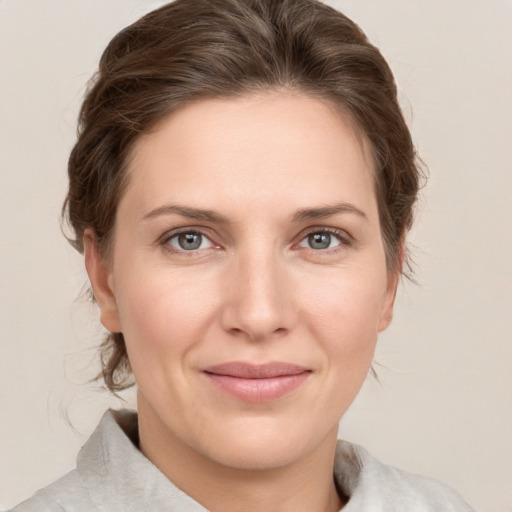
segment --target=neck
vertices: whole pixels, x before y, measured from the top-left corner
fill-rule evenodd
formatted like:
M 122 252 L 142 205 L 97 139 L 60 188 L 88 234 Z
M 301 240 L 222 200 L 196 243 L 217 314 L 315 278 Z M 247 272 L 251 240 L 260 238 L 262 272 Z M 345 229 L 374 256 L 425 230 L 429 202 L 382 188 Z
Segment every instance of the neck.
M 285 466 L 254 470 L 250 469 L 229 467 L 218 463 L 197 452 L 174 436 L 158 418 L 148 404 L 139 403 L 139 431 L 141 451 L 156 467 L 179 488 L 207 509 L 216 512 L 254 512 L 264 510 L 268 512 L 338 512 L 346 502 L 338 496 L 333 477 L 333 470 L 337 431 L 330 432 L 318 447 L 298 460 Z

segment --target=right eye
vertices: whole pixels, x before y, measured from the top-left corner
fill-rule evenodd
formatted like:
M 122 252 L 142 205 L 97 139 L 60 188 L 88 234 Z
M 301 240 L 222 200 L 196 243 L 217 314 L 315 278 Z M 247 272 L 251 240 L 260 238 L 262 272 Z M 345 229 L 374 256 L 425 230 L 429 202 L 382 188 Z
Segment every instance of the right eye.
M 177 233 L 167 238 L 164 243 L 169 246 L 174 250 L 179 251 L 195 251 L 212 248 L 214 245 L 203 233 L 196 231 L 182 231 L 184 232 Z

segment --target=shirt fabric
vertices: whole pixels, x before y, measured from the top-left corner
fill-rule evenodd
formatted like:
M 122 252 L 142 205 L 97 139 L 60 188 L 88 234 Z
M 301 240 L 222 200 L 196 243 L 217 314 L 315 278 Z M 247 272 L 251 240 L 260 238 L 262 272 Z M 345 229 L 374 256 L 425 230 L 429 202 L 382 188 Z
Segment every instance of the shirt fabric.
M 137 413 L 127 410 L 115 411 L 109 410 L 103 417 L 99 425 L 79 453 L 76 468 L 52 484 L 39 491 L 31 498 L 15 507 L 11 512 L 183 512 L 206 512 L 205 508 L 179 489 L 138 450 L 138 430 Z M 338 487 L 349 497 L 349 501 L 343 508 L 343 512 L 475 512 L 453 490 L 441 483 L 382 464 L 360 446 L 343 441 L 338 441 L 335 460 L 334 475 Z

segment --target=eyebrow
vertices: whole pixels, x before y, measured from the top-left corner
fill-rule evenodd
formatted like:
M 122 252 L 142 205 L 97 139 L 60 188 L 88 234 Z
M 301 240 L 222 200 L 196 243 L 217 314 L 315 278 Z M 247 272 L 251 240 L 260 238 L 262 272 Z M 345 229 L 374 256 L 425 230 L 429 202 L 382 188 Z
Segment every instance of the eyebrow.
M 362 210 L 351 204 L 343 202 L 337 204 L 320 207 L 304 209 L 300 210 L 293 215 L 293 222 L 302 222 L 308 220 L 320 219 L 338 214 L 343 214 L 347 213 L 354 214 L 362 218 L 367 219 L 367 215 Z
M 158 207 L 143 215 L 143 220 L 147 220 L 161 216 L 174 214 L 200 221 L 205 221 L 220 224 L 228 224 L 229 220 L 224 216 L 211 210 L 206 209 L 194 208 L 180 205 L 171 204 Z M 367 220 L 366 214 L 360 209 L 349 203 L 345 202 L 327 206 L 302 209 L 293 214 L 292 221 L 295 223 L 324 218 L 338 214 L 343 214 L 347 213 L 354 214 Z
M 229 222 L 227 218 L 211 210 L 195 208 L 178 205 L 164 205 L 150 211 L 143 216 L 143 220 L 148 220 L 156 217 L 165 215 L 176 214 L 196 220 L 222 224 L 226 224 Z

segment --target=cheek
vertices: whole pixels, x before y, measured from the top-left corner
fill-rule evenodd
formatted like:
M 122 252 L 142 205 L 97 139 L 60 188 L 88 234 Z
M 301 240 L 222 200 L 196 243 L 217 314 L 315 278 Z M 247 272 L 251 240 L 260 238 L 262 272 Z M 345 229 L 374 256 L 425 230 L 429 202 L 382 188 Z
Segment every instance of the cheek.
M 190 350 L 200 341 L 215 315 L 215 295 L 205 283 L 209 280 L 204 278 L 200 280 L 186 273 L 171 272 L 161 269 L 138 271 L 133 266 L 125 271 L 121 267 L 118 281 L 120 285 L 116 290 L 120 320 L 132 367 L 137 378 L 137 367 L 152 363 L 152 371 L 160 367 L 164 374 L 167 367 L 180 365 L 181 356 Z
M 346 372 L 360 372 L 361 368 L 370 365 L 378 335 L 378 328 L 382 310 L 386 283 L 378 274 L 370 277 L 363 275 L 350 277 L 346 276 L 336 279 L 317 280 L 308 287 L 308 298 L 305 302 L 305 313 L 309 319 L 309 328 L 314 338 L 321 342 L 328 357 L 330 365 L 343 364 Z
M 364 272 L 339 273 L 309 280 L 301 292 L 303 299 L 308 305 L 308 309 L 314 311 L 323 318 L 323 324 L 334 329 L 343 325 L 347 327 L 357 327 L 363 333 L 368 329 L 376 332 L 384 302 L 387 280 L 384 272 L 370 275 Z
M 321 375 L 322 380 L 321 391 L 316 395 L 311 416 L 324 418 L 325 425 L 332 426 L 336 425 L 355 398 L 368 375 L 374 352 L 378 334 L 378 320 L 382 303 L 384 285 L 378 275 L 365 279 L 337 272 L 337 277 L 323 280 L 317 279 L 307 287 L 309 300 L 303 302 L 303 310 L 304 325 L 307 329 L 309 338 L 314 339 L 322 354 Z

